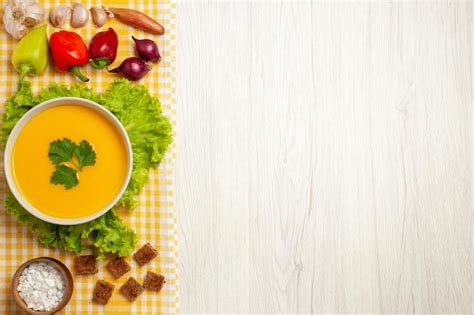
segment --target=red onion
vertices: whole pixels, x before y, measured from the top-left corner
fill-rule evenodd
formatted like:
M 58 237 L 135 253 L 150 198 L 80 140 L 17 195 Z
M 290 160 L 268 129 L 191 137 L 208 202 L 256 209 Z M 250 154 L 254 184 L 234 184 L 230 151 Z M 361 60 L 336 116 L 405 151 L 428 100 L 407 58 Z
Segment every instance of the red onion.
M 138 80 L 145 76 L 151 69 L 151 66 L 146 62 L 139 58 L 135 57 L 128 57 L 122 62 L 120 66 L 114 69 L 107 71 L 114 73 L 120 73 L 128 79 L 134 81 Z
M 150 61 L 155 62 L 159 61 L 161 58 L 157 45 L 153 40 L 147 39 L 141 39 L 143 40 L 138 39 L 133 36 L 132 37 L 136 45 L 137 52 L 140 58 L 146 61 Z

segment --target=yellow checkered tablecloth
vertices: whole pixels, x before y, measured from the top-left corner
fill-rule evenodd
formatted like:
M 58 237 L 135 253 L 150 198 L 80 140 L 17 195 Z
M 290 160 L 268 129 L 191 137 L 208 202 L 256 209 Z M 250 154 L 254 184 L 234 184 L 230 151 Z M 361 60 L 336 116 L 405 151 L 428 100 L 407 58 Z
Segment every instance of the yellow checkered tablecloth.
M 115 281 L 106 271 L 104 266 L 107 261 L 99 262 L 99 272 L 93 276 L 74 276 L 75 285 L 73 297 L 61 314 L 174 314 L 178 312 L 178 277 L 176 220 L 173 197 L 173 168 L 176 145 L 172 144 L 160 167 L 150 173 L 149 181 L 139 198 L 140 204 L 132 214 L 121 210 L 120 215 L 137 233 L 138 240 L 137 249 L 148 241 L 160 251 L 160 257 L 148 265 L 141 268 L 129 257 L 127 261 L 132 265 L 132 271 Z M 176 15 L 174 2 L 165 0 L 129 0 L 106 1 L 102 3 L 81 1 L 88 7 L 99 4 L 137 9 L 154 17 L 164 25 L 167 30 L 164 36 L 151 35 L 124 25 L 117 21 L 111 19 L 101 29 L 112 27 L 118 32 L 120 42 L 118 56 L 113 66 L 118 65 L 125 57 L 134 55 L 134 46 L 131 35 L 141 38 L 151 38 L 157 41 L 163 60 L 139 83 L 147 85 L 152 94 L 159 96 L 165 114 L 171 119 L 173 127 L 175 127 L 175 82 L 176 40 L 175 25 Z M 63 261 L 73 271 L 73 255 L 55 250 L 40 247 L 28 229 L 19 225 L 14 218 L 6 214 L 3 205 L 6 188 L 5 179 L 1 178 L 0 184 L 0 314 L 15 314 L 20 312 L 12 299 L 10 289 L 11 279 L 17 267 L 26 260 L 40 256 L 51 256 Z M 141 283 L 148 269 L 165 275 L 166 283 L 161 293 L 145 292 L 132 304 L 127 301 L 118 293 L 118 289 L 131 275 Z M 1 28 L 0 35 L 2 84 L 0 84 L 0 105 L 2 114 L 5 100 L 15 92 L 18 77 L 10 62 L 15 43 Z M 75 82 L 71 75 L 56 72 L 50 60 L 49 68 L 43 77 L 31 78 L 35 92 L 52 82 L 71 84 Z M 98 278 L 115 284 L 114 294 L 106 307 L 91 303 L 93 289 Z M 87 85 L 97 91 L 105 90 L 116 76 L 86 66 L 83 73 L 92 79 Z M 87 27 L 77 30 L 87 43 L 97 31 L 90 22 Z M 48 13 L 53 6 L 70 2 L 41 1 Z M 3 177 L 3 158 L 0 173 Z M 49 33 L 54 31 L 50 26 Z

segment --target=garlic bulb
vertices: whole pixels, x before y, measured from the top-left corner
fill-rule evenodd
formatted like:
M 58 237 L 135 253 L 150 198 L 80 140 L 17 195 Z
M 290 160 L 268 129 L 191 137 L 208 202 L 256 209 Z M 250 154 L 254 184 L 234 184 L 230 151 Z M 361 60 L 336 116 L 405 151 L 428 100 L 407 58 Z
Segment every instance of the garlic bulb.
M 52 25 L 52 26 L 61 28 L 69 17 L 71 16 L 71 12 L 72 10 L 70 6 L 68 5 L 58 5 L 51 10 L 49 18 Z
M 31 0 L 31 4 L 26 7 L 26 11 L 25 24 L 30 27 L 36 26 L 37 25 L 43 20 L 44 14 L 44 9 L 42 5 Z
M 107 19 L 107 14 L 105 10 L 101 7 L 97 6 L 94 6 L 90 9 L 91 13 L 92 19 L 96 27 L 100 27 L 104 25 Z
M 42 5 L 38 3 L 33 0 L 10 0 L 7 4 L 4 9 L 3 22 L 6 30 L 10 35 L 16 39 L 22 38 L 28 31 L 28 27 L 32 27 L 38 25 L 42 20 L 44 16 L 44 10 Z
M 82 27 L 88 22 L 89 18 L 89 13 L 85 6 L 79 3 L 75 3 L 73 7 L 73 10 L 71 20 L 71 26 L 74 28 L 78 28 Z

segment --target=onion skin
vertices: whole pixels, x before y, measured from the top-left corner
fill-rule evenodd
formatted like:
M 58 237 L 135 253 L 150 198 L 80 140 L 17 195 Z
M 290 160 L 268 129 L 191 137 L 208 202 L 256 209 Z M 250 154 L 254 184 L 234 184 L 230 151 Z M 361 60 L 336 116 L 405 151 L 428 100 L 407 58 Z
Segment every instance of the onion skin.
M 156 62 L 160 60 L 161 58 L 157 44 L 152 40 L 148 39 L 138 39 L 133 36 L 132 37 L 136 45 L 136 49 L 138 54 L 140 58 L 146 61 Z
M 136 81 L 142 78 L 151 70 L 151 66 L 148 63 L 137 57 L 128 57 L 122 62 L 120 66 L 116 68 L 111 70 L 107 70 L 112 73 L 120 73 L 126 78 L 131 81 Z
M 131 9 L 121 8 L 107 7 L 105 11 L 110 11 L 118 20 L 128 25 L 147 32 L 158 35 L 161 35 L 165 33 L 165 29 L 162 25 L 152 18 L 139 11 Z

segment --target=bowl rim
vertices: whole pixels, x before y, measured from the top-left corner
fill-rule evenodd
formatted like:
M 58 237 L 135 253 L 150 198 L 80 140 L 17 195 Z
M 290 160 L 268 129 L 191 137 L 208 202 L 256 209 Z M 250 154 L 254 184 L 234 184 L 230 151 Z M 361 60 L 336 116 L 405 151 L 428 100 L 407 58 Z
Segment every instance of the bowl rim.
M 119 200 L 125 191 L 127 187 L 131 177 L 133 162 L 133 153 L 131 143 L 127 133 L 120 121 L 109 110 L 95 102 L 90 100 L 77 97 L 59 97 L 41 103 L 32 108 L 24 115 L 20 118 L 13 128 L 7 140 L 4 153 L 4 172 L 8 186 L 19 203 L 32 215 L 44 221 L 55 224 L 62 225 L 75 225 L 85 223 L 94 220 L 109 211 Z M 28 122 L 39 113 L 57 106 L 65 105 L 66 103 L 90 108 L 97 111 L 112 122 L 119 132 L 125 143 L 128 159 L 126 177 L 119 190 L 112 200 L 99 210 L 85 217 L 73 218 L 64 218 L 51 216 L 39 210 L 22 195 L 13 177 L 11 166 L 12 151 L 18 136 Z
M 55 258 L 43 256 L 27 260 L 19 266 L 12 278 L 11 287 L 11 293 L 16 304 L 24 311 L 28 314 L 35 314 L 42 315 L 53 314 L 60 311 L 62 309 L 67 305 L 71 298 L 74 290 L 74 282 L 71 271 L 69 269 L 65 264 Z M 65 294 L 63 298 L 56 308 L 49 311 L 36 311 L 29 308 L 19 294 L 17 289 L 21 273 L 30 265 L 37 262 L 46 262 L 51 264 L 58 268 L 64 279 L 66 287 L 65 288 Z

